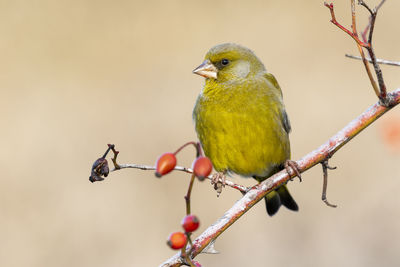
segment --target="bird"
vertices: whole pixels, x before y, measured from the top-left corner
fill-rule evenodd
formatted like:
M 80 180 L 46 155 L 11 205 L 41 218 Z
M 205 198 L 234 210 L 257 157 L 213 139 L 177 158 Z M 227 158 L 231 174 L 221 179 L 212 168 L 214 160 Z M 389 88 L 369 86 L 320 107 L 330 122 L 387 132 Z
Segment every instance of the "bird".
M 254 177 L 259 183 L 284 168 L 289 172 L 289 167 L 301 178 L 297 164 L 290 160 L 290 147 L 289 134 L 291 130 L 290 122 L 284 106 L 282 92 L 276 78 L 270 73 L 266 69 L 254 52 L 244 46 L 233 43 L 224 43 L 212 47 L 207 53 L 202 64 L 193 70 L 193 73 L 205 77 L 205 84 L 197 98 L 193 112 L 193 118 L 197 135 L 205 155 L 210 159 L 217 174 L 213 176 L 213 183 L 219 182 L 221 177 L 223 182 L 226 175 L 237 174 L 243 177 Z M 298 211 L 298 206 L 284 184 L 265 196 L 267 213 L 271 216 L 277 213 L 281 205 L 293 211 Z

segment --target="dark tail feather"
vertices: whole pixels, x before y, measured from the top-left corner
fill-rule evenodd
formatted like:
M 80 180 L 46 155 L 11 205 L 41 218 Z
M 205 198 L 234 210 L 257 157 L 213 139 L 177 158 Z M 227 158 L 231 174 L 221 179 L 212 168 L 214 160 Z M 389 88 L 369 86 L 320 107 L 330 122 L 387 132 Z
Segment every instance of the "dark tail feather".
M 275 191 L 273 191 L 271 192 L 265 196 L 266 207 L 268 215 L 271 216 L 275 214 L 279 209 L 281 205 L 281 202 L 279 194 Z
M 277 189 L 278 195 L 279 193 L 280 199 L 282 204 L 289 209 L 294 211 L 298 211 L 299 209 L 297 204 L 290 194 L 285 184 Z
M 267 212 L 269 216 L 276 214 L 282 204 L 289 209 L 294 211 L 298 211 L 298 206 L 297 204 L 290 194 L 285 184 L 277 189 L 278 190 L 273 191 L 266 195 L 265 199 Z

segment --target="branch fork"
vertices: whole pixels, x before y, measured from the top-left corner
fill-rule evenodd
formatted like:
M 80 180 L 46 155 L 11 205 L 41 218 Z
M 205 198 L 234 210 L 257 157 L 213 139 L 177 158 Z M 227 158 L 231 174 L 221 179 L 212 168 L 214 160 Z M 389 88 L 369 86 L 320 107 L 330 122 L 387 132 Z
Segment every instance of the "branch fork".
M 325 2 L 324 5 L 330 10 L 331 18 L 331 22 L 354 39 L 357 44 L 357 46 L 368 76 L 375 93 L 380 100 L 381 104 L 385 106 L 390 106 L 391 99 L 387 95 L 386 85 L 384 81 L 382 72 L 378 63 L 376 57 L 372 44 L 372 40 L 377 13 L 379 9 L 383 4 L 386 0 L 382 0 L 378 6 L 372 10 L 363 0 L 358 0 L 358 4 L 362 6 L 367 9 L 370 15 L 369 23 L 365 29 L 361 34 L 362 40 L 358 37 L 356 26 L 355 0 L 351 0 L 352 22 L 351 31 L 342 25 L 337 21 L 335 16 L 334 7 L 332 3 L 329 4 Z M 363 48 L 366 49 L 369 55 L 371 63 L 373 64 L 374 69 L 378 82 L 376 82 L 373 76 L 367 60 L 364 53 Z M 369 32 L 368 39 L 367 38 L 367 32 Z

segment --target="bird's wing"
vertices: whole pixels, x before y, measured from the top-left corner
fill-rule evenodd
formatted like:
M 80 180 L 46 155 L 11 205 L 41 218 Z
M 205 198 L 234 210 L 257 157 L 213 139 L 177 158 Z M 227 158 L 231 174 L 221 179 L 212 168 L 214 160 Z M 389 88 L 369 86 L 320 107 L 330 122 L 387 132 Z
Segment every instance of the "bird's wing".
M 283 107 L 282 116 L 282 123 L 286 132 L 289 133 L 290 133 L 291 129 L 291 126 L 290 121 L 286 112 L 284 108 Z M 269 73 L 265 73 L 265 77 L 279 92 L 282 97 L 282 92 L 280 87 L 276 79 L 273 74 Z
M 273 74 L 266 72 L 264 75 L 267 80 L 271 83 L 272 83 L 273 86 L 281 92 L 281 89 L 276 79 Z
M 285 110 L 283 110 L 282 115 L 282 120 L 284 128 L 287 133 L 290 133 L 291 129 L 291 126 L 290 121 L 287 114 Z

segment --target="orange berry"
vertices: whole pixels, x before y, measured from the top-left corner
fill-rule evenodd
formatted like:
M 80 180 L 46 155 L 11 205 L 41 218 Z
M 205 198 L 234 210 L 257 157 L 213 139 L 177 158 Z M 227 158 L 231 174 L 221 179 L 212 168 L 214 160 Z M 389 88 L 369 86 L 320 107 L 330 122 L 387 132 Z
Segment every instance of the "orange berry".
M 182 224 L 182 226 L 186 232 L 192 232 L 198 229 L 200 223 L 198 218 L 194 215 L 188 215 L 184 217 L 181 224 Z
M 177 161 L 175 155 L 172 153 L 165 153 L 159 157 L 156 163 L 156 170 L 155 174 L 157 177 L 161 177 L 161 176 L 166 174 L 170 172 L 175 168 Z
M 205 178 L 205 177 L 209 176 L 212 170 L 212 164 L 209 158 L 207 157 L 201 156 L 197 158 L 193 164 L 193 169 L 194 173 L 200 180 L 204 180 Z
M 172 232 L 168 238 L 167 243 L 172 249 L 179 249 L 183 248 L 186 244 L 187 242 L 187 238 L 185 234 L 181 232 Z

